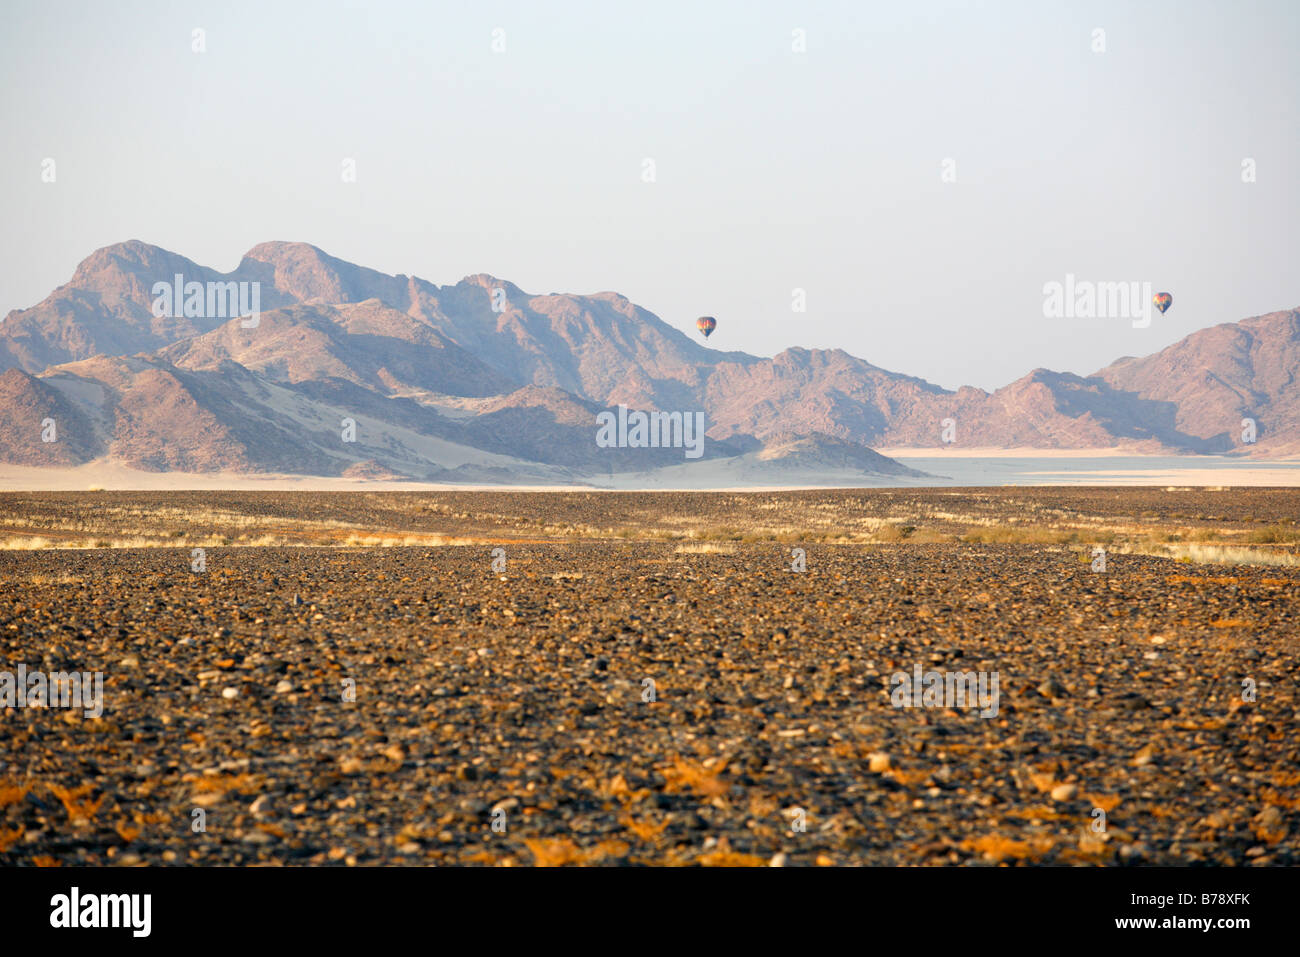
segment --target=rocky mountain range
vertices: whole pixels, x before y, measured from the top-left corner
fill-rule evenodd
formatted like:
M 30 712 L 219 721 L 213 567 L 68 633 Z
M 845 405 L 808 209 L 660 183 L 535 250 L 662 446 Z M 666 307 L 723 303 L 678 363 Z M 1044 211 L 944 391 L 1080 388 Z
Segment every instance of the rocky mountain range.
M 857 474 L 904 475 L 910 471 L 870 447 L 1092 449 L 1275 456 L 1300 453 L 1300 310 L 1284 311 L 1207 328 L 1147 358 L 1124 358 L 1087 377 L 1039 369 L 992 393 L 966 386 L 955 391 L 879 368 L 839 350 L 789 349 L 772 358 L 713 350 L 615 293 L 529 295 L 507 281 L 480 274 L 448 286 L 359 267 L 304 243 L 266 242 L 251 249 L 231 273 L 222 273 L 157 247 L 133 240 L 98 250 L 40 304 L 9 313 L 0 326 L 0 462 L 64 468 L 104 457 L 149 471 L 227 471 L 476 482 L 565 482 L 672 468 L 674 474 L 724 459 L 737 475 Z M 622 407 L 630 425 L 615 444 L 597 442 L 597 414 Z M 699 459 L 684 456 L 680 427 L 701 412 L 708 436 Z M 1242 419 L 1253 420 L 1256 442 L 1243 441 Z

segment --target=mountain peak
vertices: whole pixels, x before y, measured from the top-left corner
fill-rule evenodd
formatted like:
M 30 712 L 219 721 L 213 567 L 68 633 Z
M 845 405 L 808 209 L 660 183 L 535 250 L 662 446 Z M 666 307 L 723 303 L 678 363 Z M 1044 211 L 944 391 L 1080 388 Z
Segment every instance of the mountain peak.
M 276 291 L 298 301 L 336 304 L 378 298 L 403 311 L 410 306 L 410 291 L 405 276 L 392 276 L 339 259 L 306 242 L 272 241 L 258 244 L 248 251 L 242 259 L 238 272 L 270 286 Z
M 317 246 L 302 241 L 267 241 L 258 244 L 247 251 L 243 258 L 247 260 L 274 262 L 293 260 L 315 260 L 320 261 L 335 260 Z
M 101 276 L 107 271 L 117 271 L 137 275 L 156 272 L 162 274 L 179 262 L 194 266 L 191 261 L 156 245 L 133 239 L 113 244 L 97 249 L 79 263 L 70 282 L 73 286 L 94 281 L 95 277 Z
M 467 285 L 474 286 L 488 290 L 503 288 L 509 293 L 517 293 L 525 295 L 521 289 L 511 282 L 487 273 L 479 273 L 464 277 L 458 285 Z

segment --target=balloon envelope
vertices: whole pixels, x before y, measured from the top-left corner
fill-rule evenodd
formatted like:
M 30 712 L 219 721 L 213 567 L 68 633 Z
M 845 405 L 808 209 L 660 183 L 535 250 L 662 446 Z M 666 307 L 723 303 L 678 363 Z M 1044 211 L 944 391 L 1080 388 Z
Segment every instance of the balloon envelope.
M 697 329 L 707 338 L 714 330 L 717 324 L 716 319 L 707 316 L 701 317 L 696 321 Z
M 1163 315 L 1172 303 L 1172 295 L 1166 292 L 1161 292 L 1153 296 L 1153 303 Z

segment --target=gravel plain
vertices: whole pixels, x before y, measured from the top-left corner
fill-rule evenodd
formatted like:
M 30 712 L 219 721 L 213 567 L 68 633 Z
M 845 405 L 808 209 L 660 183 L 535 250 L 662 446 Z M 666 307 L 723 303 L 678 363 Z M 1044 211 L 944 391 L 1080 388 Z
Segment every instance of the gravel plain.
M 103 672 L 103 715 L 72 708 L 0 707 L 0 865 L 152 864 L 419 865 L 1294 865 L 1300 862 L 1300 662 L 1294 537 L 1300 492 L 1026 489 L 752 493 L 125 493 L 0 496 L 6 534 L 47 542 L 0 551 L 0 671 Z M 893 675 L 927 672 L 997 675 L 996 714 L 954 704 L 896 708 Z M 1275 564 L 1214 564 L 1125 550 L 1158 536 L 1266 543 Z M 77 535 L 145 538 L 146 547 L 54 548 L 47 543 Z M 313 544 L 238 544 L 243 534 L 310 537 Z M 1095 571 L 1090 535 L 1108 543 L 1105 572 Z M 388 544 L 347 545 L 364 535 L 388 537 Z M 206 545 L 196 572 L 194 541 L 232 541 Z

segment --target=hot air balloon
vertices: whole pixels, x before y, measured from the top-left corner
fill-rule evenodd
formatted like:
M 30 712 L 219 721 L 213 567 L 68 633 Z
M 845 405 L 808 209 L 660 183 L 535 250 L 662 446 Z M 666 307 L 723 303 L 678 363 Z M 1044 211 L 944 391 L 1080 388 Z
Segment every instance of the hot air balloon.
M 697 328 L 706 338 L 709 337 L 716 327 L 717 323 L 716 319 L 709 316 L 697 318 L 696 324 Z
M 1172 295 L 1166 292 L 1160 292 L 1153 296 L 1152 302 L 1163 315 L 1170 306 L 1172 303 Z

